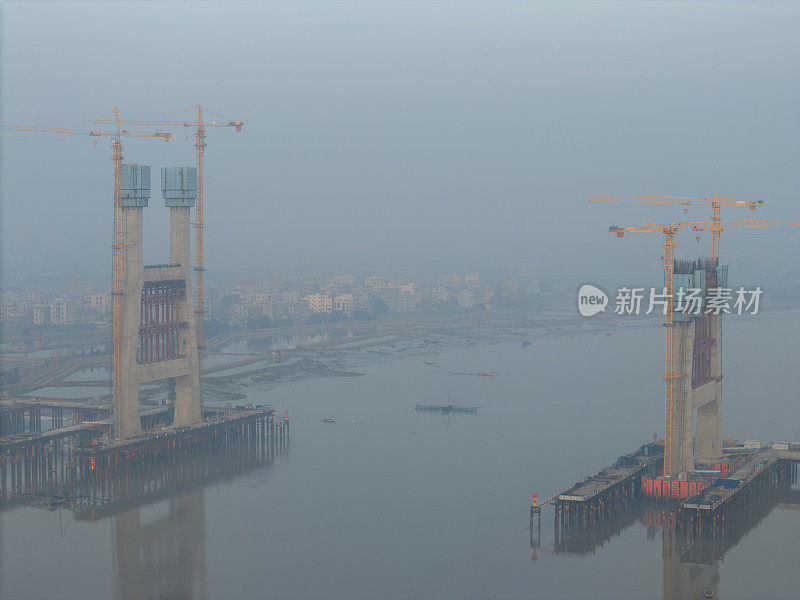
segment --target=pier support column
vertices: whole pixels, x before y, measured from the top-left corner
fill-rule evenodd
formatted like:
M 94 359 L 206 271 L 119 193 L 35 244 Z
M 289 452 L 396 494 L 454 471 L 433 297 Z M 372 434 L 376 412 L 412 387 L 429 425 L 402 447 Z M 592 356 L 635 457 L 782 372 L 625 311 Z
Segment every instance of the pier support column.
M 694 339 L 694 322 L 674 322 L 673 353 L 673 372 L 681 377 L 674 379 L 673 390 L 672 441 L 672 456 L 671 471 L 664 474 L 676 479 L 680 473 L 694 470 L 694 460 L 692 435 L 693 409 L 691 398 L 691 381 Z
M 190 242 L 191 238 L 190 221 L 190 209 L 194 206 L 197 195 L 197 172 L 195 167 L 164 167 L 161 172 L 161 187 L 165 204 L 170 210 L 170 260 L 173 265 L 180 265 L 181 278 L 183 285 L 183 293 L 179 302 L 179 315 L 181 326 L 179 337 L 179 353 L 189 360 L 189 374 L 175 378 L 175 401 L 174 424 L 180 426 L 186 426 L 203 421 L 203 405 L 199 353 L 197 345 L 192 282 L 190 267 Z
M 705 384 L 702 388 L 708 388 L 707 393 L 713 394 L 713 400 L 698 407 L 695 442 L 695 456 L 698 461 L 708 464 L 713 464 L 721 461 L 723 455 L 722 448 L 722 379 L 720 343 L 721 335 L 721 316 L 710 315 L 706 317 L 710 322 L 712 342 L 710 348 L 710 363 L 711 374 L 715 380 Z
M 122 245 L 120 251 L 121 283 L 121 306 L 120 359 L 119 372 L 112 372 L 113 378 L 119 381 L 119 398 L 113 398 L 116 410 L 114 420 L 119 429 L 119 437 L 125 439 L 142 433 L 138 401 L 139 382 L 137 376 L 137 352 L 139 341 L 139 328 L 141 321 L 141 297 L 144 280 L 142 248 L 143 224 L 143 208 L 148 205 L 150 194 L 150 166 L 123 164 L 120 173 L 120 240 Z
M 144 279 L 142 249 L 143 219 L 143 208 L 138 206 L 124 206 L 122 210 L 121 237 L 123 245 L 121 251 L 122 283 L 122 316 L 120 345 L 120 373 L 113 373 L 114 378 L 119 378 L 120 398 L 116 403 L 119 413 L 113 416 L 119 424 L 120 436 L 123 439 L 132 437 L 141 433 L 141 426 L 138 399 L 139 384 L 136 371 L 139 328 L 141 317 L 141 296 Z

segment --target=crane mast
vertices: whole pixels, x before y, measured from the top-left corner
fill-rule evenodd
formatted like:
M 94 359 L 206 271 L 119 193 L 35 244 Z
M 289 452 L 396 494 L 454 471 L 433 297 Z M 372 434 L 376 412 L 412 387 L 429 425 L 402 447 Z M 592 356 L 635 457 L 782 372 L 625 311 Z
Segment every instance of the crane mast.
M 672 462 L 672 427 L 674 407 L 674 390 L 676 376 L 674 372 L 674 352 L 673 348 L 674 340 L 673 315 L 673 272 L 675 243 L 673 230 L 664 229 L 664 276 L 667 298 L 667 305 L 665 319 L 665 376 L 664 403 L 665 407 L 664 416 L 665 445 L 664 472 L 669 474 Z
M 112 280 L 113 366 L 112 371 L 113 389 L 112 393 L 114 422 L 114 439 L 121 439 L 121 427 L 119 415 L 121 398 L 121 331 L 122 309 L 121 249 L 121 184 L 122 146 L 119 135 L 120 129 L 117 110 L 115 107 L 115 134 L 112 140 L 113 182 L 113 221 L 112 244 Z
M 204 402 L 204 379 L 203 375 L 204 351 L 204 336 L 203 332 L 204 310 L 203 290 L 204 276 L 203 240 L 204 223 L 203 218 L 203 174 L 205 143 L 205 128 L 203 122 L 202 109 L 198 106 L 198 124 L 195 139 L 197 170 L 197 188 L 195 234 L 196 248 L 195 271 L 196 275 L 195 306 L 198 366 L 199 372 L 199 390 L 201 406 Z

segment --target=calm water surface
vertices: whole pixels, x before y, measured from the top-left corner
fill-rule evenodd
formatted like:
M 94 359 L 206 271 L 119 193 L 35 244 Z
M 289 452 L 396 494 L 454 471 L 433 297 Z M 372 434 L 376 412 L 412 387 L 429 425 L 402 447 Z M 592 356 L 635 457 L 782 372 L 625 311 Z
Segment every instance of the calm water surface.
M 153 504 L 137 506 L 94 522 L 74 519 L 71 512 L 22 507 L 0 513 L 0 595 L 4 598 L 134 598 L 138 597 L 275 598 L 661 598 L 675 589 L 662 576 L 662 535 L 637 521 L 590 554 L 570 559 L 552 554 L 552 509 L 544 509 L 542 545 L 534 555 L 529 541 L 528 510 L 532 490 L 544 497 L 599 469 L 650 439 L 662 425 L 662 328 L 614 333 L 538 338 L 526 349 L 518 342 L 436 350 L 430 354 L 373 363 L 359 369 L 365 376 L 309 380 L 265 389 L 241 386 L 253 400 L 289 410 L 292 426 L 290 449 L 271 464 Z M 800 314 L 791 312 L 725 321 L 724 433 L 740 438 L 800 439 L 798 411 Z M 796 543 L 800 532 L 800 511 L 775 508 L 714 566 L 681 571 L 687 577 L 712 578 L 719 598 L 798 598 L 800 588 Z M 457 404 L 481 406 L 479 416 L 415 413 L 414 404 L 446 402 L 448 390 Z M 495 370 L 496 378 L 447 374 Z M 424 365 L 424 359 L 441 361 L 441 368 Z M 336 418 L 337 424 L 322 423 L 321 418 Z

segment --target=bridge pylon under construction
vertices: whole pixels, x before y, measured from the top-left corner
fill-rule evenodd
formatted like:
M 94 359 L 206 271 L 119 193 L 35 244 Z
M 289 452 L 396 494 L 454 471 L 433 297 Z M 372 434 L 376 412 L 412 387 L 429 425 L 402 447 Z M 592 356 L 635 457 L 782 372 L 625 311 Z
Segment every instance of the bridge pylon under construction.
M 197 171 L 195 167 L 166 167 L 161 170 L 161 186 L 165 204 L 170 210 L 170 258 L 167 264 L 143 265 L 143 211 L 148 205 L 150 194 L 150 166 L 127 164 L 121 166 L 120 180 L 121 282 L 122 306 L 120 348 L 120 369 L 112 374 L 119 379 L 119 398 L 114 399 L 116 431 L 118 439 L 127 439 L 142 432 L 138 400 L 139 386 L 148 382 L 173 379 L 175 383 L 174 424 L 182 427 L 202 421 L 202 399 L 200 393 L 200 376 L 194 317 L 190 265 L 190 211 L 197 197 Z
M 712 465 L 722 462 L 722 447 L 723 439 L 721 426 L 722 404 L 721 335 L 721 315 L 708 307 L 709 290 L 727 288 L 728 265 L 719 265 L 716 259 L 678 260 L 673 262 L 672 282 L 673 294 L 673 307 L 671 340 L 672 344 L 673 402 L 670 432 L 671 438 L 672 460 L 666 475 L 673 479 L 683 479 L 694 473 L 697 464 Z M 692 431 L 696 411 L 696 429 Z

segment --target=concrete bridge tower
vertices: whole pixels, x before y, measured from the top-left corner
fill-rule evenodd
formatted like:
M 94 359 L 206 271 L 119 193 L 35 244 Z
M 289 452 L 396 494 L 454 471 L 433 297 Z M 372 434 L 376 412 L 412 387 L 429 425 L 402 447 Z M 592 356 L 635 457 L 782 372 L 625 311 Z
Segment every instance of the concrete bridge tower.
M 138 394 L 139 384 L 174 378 L 176 392 L 174 421 L 176 425 L 189 425 L 202 420 L 202 400 L 199 395 L 199 371 L 193 313 L 191 277 L 189 262 L 189 212 L 197 193 L 196 169 L 192 167 L 175 167 L 162 169 L 162 190 L 166 204 L 170 209 L 170 264 L 144 265 L 142 252 L 143 210 L 148 204 L 150 196 L 150 167 L 142 165 L 121 165 L 121 274 L 122 278 L 121 369 L 112 376 L 120 378 L 119 412 L 113 416 L 119 423 L 120 437 L 126 439 L 141 433 Z
M 672 423 L 672 471 L 666 474 L 675 479 L 682 473 L 691 473 L 695 468 L 695 463 L 718 463 L 722 457 L 722 432 L 721 428 L 722 388 L 720 330 L 720 316 L 712 313 L 706 314 L 709 289 L 725 288 L 727 284 L 727 266 L 718 266 L 715 261 L 702 259 L 693 261 L 675 260 L 673 275 L 673 288 L 675 292 L 675 311 L 673 319 L 673 370 L 676 374 Z M 697 305 L 688 296 L 690 290 L 699 290 Z M 698 414 L 693 440 L 693 422 L 695 409 Z

